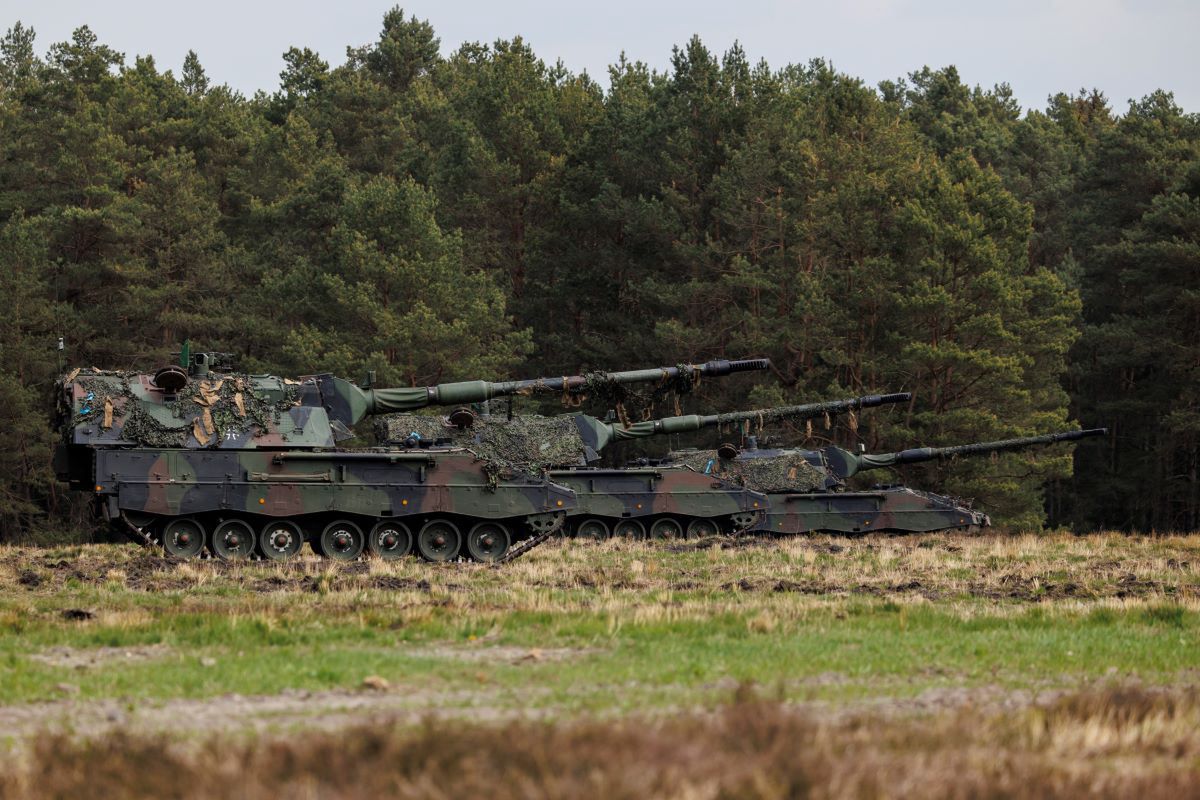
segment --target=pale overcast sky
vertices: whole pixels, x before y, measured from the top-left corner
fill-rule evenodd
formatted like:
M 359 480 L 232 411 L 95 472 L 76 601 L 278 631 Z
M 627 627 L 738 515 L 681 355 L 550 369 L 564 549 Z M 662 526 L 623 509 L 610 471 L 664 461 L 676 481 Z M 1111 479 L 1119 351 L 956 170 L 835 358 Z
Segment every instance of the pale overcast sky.
M 559 59 L 574 72 L 586 71 L 607 88 L 607 67 L 624 50 L 629 58 L 665 70 L 672 47 L 697 34 L 718 54 L 738 39 L 752 61 L 764 58 L 774 67 L 821 57 L 871 85 L 928 66 L 956 65 L 966 82 L 987 87 L 1007 81 L 1024 107 L 1043 108 L 1048 94 L 1099 87 L 1117 110 L 1157 88 L 1171 90 L 1185 111 L 1200 112 L 1200 0 L 1017 0 L 980 3 L 969 0 L 710 0 L 676 1 L 596 0 L 589 2 L 534 0 L 409 0 L 404 11 L 431 22 L 447 55 L 465 41 L 488 42 L 521 34 L 547 64 Z M 277 89 L 283 53 L 290 45 L 311 47 L 334 66 L 344 60 L 346 47 L 375 41 L 391 0 L 324 2 L 313 0 L 176 2 L 172 0 L 0 0 L 0 26 L 6 29 L 19 20 L 37 30 L 39 53 L 84 23 L 131 62 L 135 54 L 152 54 L 160 68 L 178 71 L 188 49 L 196 50 L 210 78 L 246 93 Z

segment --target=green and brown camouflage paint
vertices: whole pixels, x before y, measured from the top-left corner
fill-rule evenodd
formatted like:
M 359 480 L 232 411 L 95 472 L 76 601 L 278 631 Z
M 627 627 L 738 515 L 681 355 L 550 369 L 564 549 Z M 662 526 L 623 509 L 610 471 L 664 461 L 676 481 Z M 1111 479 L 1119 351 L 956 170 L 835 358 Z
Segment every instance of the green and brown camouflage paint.
M 366 548 L 386 558 L 407 554 L 413 547 L 428 560 L 447 560 L 462 554 L 480 560 L 501 560 L 513 540 L 541 534 L 559 525 L 578 506 L 574 491 L 541 475 L 485 461 L 470 450 L 453 446 L 345 451 L 333 449 L 366 416 L 441 404 L 472 403 L 510 394 L 546 391 L 571 395 L 601 384 L 683 381 L 766 367 L 766 361 L 721 361 L 648 370 L 495 383 L 476 381 L 397 389 L 364 389 L 332 375 L 307 376 L 295 382 L 275 376 L 212 372 L 202 353 L 200 369 L 165 368 L 154 375 L 78 369 L 63 378 L 59 415 L 64 439 L 55 456 L 56 473 L 74 489 L 92 492 L 102 513 L 144 540 L 159 539 L 171 555 L 194 556 L 204 544 L 217 557 L 240 558 L 258 552 L 270 558 L 290 558 L 306 540 L 319 552 L 340 559 L 355 558 Z
M 525 416 L 509 421 L 495 418 L 476 420 L 471 427 L 451 425 L 449 421 L 404 414 L 384 416 L 375 424 L 378 437 L 392 442 L 419 441 L 424 437 L 442 437 L 493 461 L 533 471 L 544 471 L 553 481 L 572 488 L 577 498 L 576 508 L 568 512 L 567 532 L 600 537 L 613 534 L 640 537 L 694 536 L 742 531 L 759 522 L 770 505 L 767 497 L 747 482 L 705 471 L 704 466 L 690 463 L 646 468 L 597 469 L 586 466 L 613 442 L 686 432 L 724 425 L 762 424 L 779 419 L 808 419 L 909 400 L 909 394 L 877 395 L 757 411 L 710 415 L 684 415 L 631 423 L 608 422 L 582 413 L 553 417 Z
M 1074 440 L 1106 434 L 1105 429 L 1090 429 L 941 448 L 918 448 L 887 454 L 855 453 L 833 446 L 818 450 L 749 448 L 730 457 L 717 451 L 681 451 L 670 455 L 676 463 L 706 463 L 708 471 L 768 494 L 769 509 L 755 529 L 780 534 L 819 532 L 857 533 L 870 531 L 923 532 L 942 530 L 970 530 L 991 525 L 989 517 L 957 499 L 900 486 L 884 486 L 868 491 L 847 491 L 845 480 L 860 472 L 907 463 L 972 456 Z
M 742 486 L 680 465 L 649 468 L 600 469 L 587 467 L 564 470 L 553 470 L 548 473 L 552 480 L 572 489 L 577 499 L 577 507 L 568 513 L 567 529 L 571 534 L 602 538 L 612 535 L 661 538 L 693 537 L 743 531 L 758 522 L 768 505 L 767 496 Z

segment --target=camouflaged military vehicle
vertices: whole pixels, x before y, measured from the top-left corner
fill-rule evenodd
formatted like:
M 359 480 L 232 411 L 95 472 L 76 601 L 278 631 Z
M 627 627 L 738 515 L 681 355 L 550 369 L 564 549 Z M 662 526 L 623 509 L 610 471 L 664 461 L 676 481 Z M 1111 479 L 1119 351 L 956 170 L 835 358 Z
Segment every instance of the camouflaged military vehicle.
M 471 450 L 490 463 L 507 465 L 545 476 L 558 485 L 569 487 L 577 499 L 574 507 L 568 511 L 565 533 L 604 539 L 615 529 L 619 535 L 667 537 L 745 530 L 756 522 L 768 503 L 765 496 L 737 484 L 701 474 L 688 467 L 636 469 L 603 469 L 586 467 L 585 453 L 592 453 L 597 429 L 621 427 L 583 414 L 569 414 L 552 417 L 524 415 L 508 420 L 492 417 L 471 421 L 460 413 L 444 419 L 397 414 L 377 424 L 377 436 L 394 444 L 403 443 L 410 447 L 430 439 Z
M 337 560 L 355 559 L 366 550 L 388 560 L 415 551 L 430 562 L 463 556 L 486 562 L 510 559 L 555 532 L 578 501 L 572 489 L 510 465 L 486 461 L 468 449 L 419 441 L 415 447 L 338 450 L 335 444 L 352 436 L 351 427 L 369 416 L 439 405 L 467 404 L 515 394 L 554 392 L 575 403 L 583 393 L 605 386 L 651 381 L 663 387 L 765 366 L 766 361 L 721 361 L 648 370 L 502 382 L 471 381 L 412 388 L 364 388 L 326 373 L 293 380 L 221 370 L 212 353 L 185 354 L 186 366 L 167 366 L 153 374 L 76 369 L 61 380 L 59 420 L 64 439 L 55 453 L 56 473 L 74 489 L 93 493 L 101 513 L 145 543 L 160 542 L 168 555 L 187 558 L 207 550 L 220 559 L 241 559 L 257 554 L 280 561 L 295 556 L 307 540 L 315 552 Z
M 376 437 L 392 443 L 406 442 L 410 447 L 424 440 L 450 442 L 474 452 L 492 463 L 515 465 L 572 489 L 578 502 L 567 514 L 566 533 L 602 539 L 611 535 L 639 538 L 676 538 L 740 532 L 760 523 L 769 506 L 768 498 L 754 487 L 713 473 L 702 465 L 682 464 L 605 469 L 586 466 L 599 459 L 602 451 L 614 442 L 696 431 L 703 428 L 758 423 L 781 419 L 807 420 L 911 399 L 908 394 L 870 396 L 759 411 L 699 416 L 685 415 L 626 423 L 603 420 L 581 413 L 547 417 L 528 415 L 509 420 L 494 418 L 476 419 L 460 412 L 444 418 L 404 414 L 387 415 L 376 422 Z
M 870 531 L 919 532 L 960 529 L 971 530 L 990 525 L 989 517 L 957 499 L 902 486 L 884 485 L 863 491 L 849 489 L 845 481 L 860 472 L 933 460 L 948 460 L 1081 439 L 1106 433 L 1105 429 L 1089 429 L 942 448 L 919 448 L 884 454 L 856 453 L 834 446 L 816 450 L 788 449 L 759 449 L 751 436 L 743 450 L 726 445 L 714 451 L 690 450 L 672 452 L 665 463 L 683 463 L 755 489 L 769 496 L 769 509 L 754 529 L 779 534 L 794 534 L 820 531 L 853 533 Z

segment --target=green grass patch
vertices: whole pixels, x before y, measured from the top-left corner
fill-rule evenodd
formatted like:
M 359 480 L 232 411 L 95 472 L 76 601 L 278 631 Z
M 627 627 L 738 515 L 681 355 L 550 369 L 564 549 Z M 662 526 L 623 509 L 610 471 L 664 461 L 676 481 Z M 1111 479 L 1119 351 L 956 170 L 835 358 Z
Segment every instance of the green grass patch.
M 834 701 L 915 695 L 942 687 L 991 686 L 1037 690 L 1135 673 L 1142 681 L 1173 683 L 1200 666 L 1200 577 L 1194 567 L 1164 569 L 1165 562 L 1200 564 L 1200 548 L 1191 540 L 964 537 L 934 537 L 793 540 L 762 546 L 677 552 L 655 544 L 551 545 L 505 568 L 417 563 L 335 565 L 313 560 L 283 567 L 267 564 L 172 564 L 130 547 L 67 548 L 54 552 L 8 549 L 0 558 L 0 705 L 70 696 L 148 701 L 358 688 L 366 676 L 378 676 L 432 708 L 486 702 L 500 707 L 606 711 L 705 706 L 725 698 L 736 684 L 758 683 L 785 699 Z M 1063 586 L 1086 587 L 1086 593 L 1072 596 Z
M 890 693 L 902 682 L 912 691 L 944 683 L 947 675 L 964 685 L 983 683 L 1037 687 L 1117 672 L 1164 680 L 1195 665 L 1199 615 L 1174 605 L 1132 610 L 1099 609 L 1075 613 L 1034 608 L 1018 613 L 957 613 L 933 607 L 857 601 L 785 619 L 726 612 L 706 619 L 617 620 L 593 614 L 516 611 L 462 621 L 448 610 L 399 627 L 362 621 L 358 616 L 231 616 L 214 613 L 165 613 L 141 623 L 72 625 L 42 619 L 18 634 L 0 635 L 0 703 L 52 699 L 63 681 L 79 687 L 81 697 L 168 698 L 227 694 L 270 694 L 286 689 L 322 690 L 357 687 L 366 675 L 379 675 L 398 685 L 448 692 L 488 686 L 527 691 L 566 707 L 593 708 L 639 704 L 704 702 L 714 689 L 732 681 L 783 687 L 787 697 L 811 697 L 815 679 L 819 695 L 869 695 L 880 684 Z M 57 649 L 134 648 L 161 645 L 163 656 L 124 664 L 119 654 L 86 669 L 60 668 L 31 657 Z M 538 650 L 567 650 L 550 662 L 537 660 Z M 534 654 L 525 662 L 512 654 L 518 648 Z

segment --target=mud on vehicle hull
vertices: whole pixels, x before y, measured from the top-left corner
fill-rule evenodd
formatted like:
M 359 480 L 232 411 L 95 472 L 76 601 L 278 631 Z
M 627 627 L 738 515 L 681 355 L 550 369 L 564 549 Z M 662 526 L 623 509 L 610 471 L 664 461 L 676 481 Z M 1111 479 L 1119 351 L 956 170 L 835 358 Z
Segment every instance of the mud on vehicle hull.
M 235 559 L 259 555 L 281 561 L 296 555 L 305 541 L 318 553 L 341 561 L 369 552 L 389 560 L 415 552 L 430 562 L 466 557 L 481 561 L 503 560 L 513 543 L 557 528 L 577 503 L 571 489 L 524 474 L 493 475 L 467 450 L 326 452 L 189 450 L 144 448 L 135 450 L 95 450 L 95 490 L 109 519 L 122 519 L 137 537 L 160 542 L 170 556 L 193 557 L 206 550 L 218 558 Z
M 606 538 L 613 535 L 635 538 L 691 538 L 745 530 L 758 521 L 768 504 L 766 496 L 746 488 L 685 467 L 669 467 L 609 469 L 583 468 L 549 471 L 550 479 L 573 490 L 577 499 L 577 507 L 568 514 L 566 532 L 571 535 L 592 538 Z
M 990 526 L 990 520 L 987 515 L 969 508 L 948 497 L 903 487 L 888 487 L 869 491 L 798 493 L 768 493 L 770 506 L 760 523 L 752 529 L 756 532 L 779 534 L 798 534 L 814 532 L 857 533 L 868 532 L 927 532 L 943 530 L 970 530 Z

